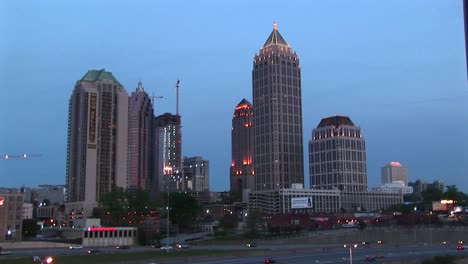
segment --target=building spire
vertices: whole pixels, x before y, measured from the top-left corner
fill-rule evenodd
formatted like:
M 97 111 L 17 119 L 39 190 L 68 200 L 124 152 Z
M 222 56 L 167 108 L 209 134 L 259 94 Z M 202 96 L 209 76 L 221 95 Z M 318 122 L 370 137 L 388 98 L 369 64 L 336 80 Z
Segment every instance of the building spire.
M 289 45 L 286 41 L 282 36 L 278 30 L 278 25 L 276 21 L 274 21 L 273 26 L 273 30 L 270 35 L 266 41 L 263 46 L 263 48 L 270 46 L 282 46 L 289 47 Z
M 274 21 L 273 25 L 273 29 L 276 30 L 278 29 L 278 26 L 276 21 Z
M 143 93 L 144 89 L 145 88 L 143 88 L 141 80 L 139 80 L 137 88 L 137 91 L 142 91 Z

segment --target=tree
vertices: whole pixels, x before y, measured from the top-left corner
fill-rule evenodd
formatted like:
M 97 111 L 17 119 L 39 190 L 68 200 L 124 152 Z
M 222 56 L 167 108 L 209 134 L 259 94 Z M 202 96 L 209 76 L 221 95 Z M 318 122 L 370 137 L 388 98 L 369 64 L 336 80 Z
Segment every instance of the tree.
M 261 211 L 257 210 L 250 210 L 248 213 L 246 225 L 248 233 L 251 234 L 255 234 L 256 232 L 257 224 L 262 223 L 263 223 L 263 219 Z
M 103 194 L 100 199 L 100 203 L 103 208 L 108 211 L 105 213 L 109 216 L 107 217 L 105 225 L 112 226 L 128 226 L 127 213 L 128 215 L 128 206 L 127 195 L 123 188 L 119 187 L 113 186 L 110 192 Z
M 238 222 L 238 218 L 236 214 L 227 214 L 223 216 L 219 223 L 219 226 L 225 229 L 233 229 L 237 228 Z
M 196 201 L 190 194 L 173 192 L 174 193 L 170 193 L 169 199 L 170 217 L 172 222 L 178 225 L 181 230 L 189 230 L 192 226 L 196 217 L 201 213 L 201 208 Z M 166 205 L 167 203 L 167 194 L 165 197 Z
M 37 234 L 38 229 L 37 220 L 33 219 L 23 219 L 22 223 L 22 227 L 23 237 L 35 237 Z

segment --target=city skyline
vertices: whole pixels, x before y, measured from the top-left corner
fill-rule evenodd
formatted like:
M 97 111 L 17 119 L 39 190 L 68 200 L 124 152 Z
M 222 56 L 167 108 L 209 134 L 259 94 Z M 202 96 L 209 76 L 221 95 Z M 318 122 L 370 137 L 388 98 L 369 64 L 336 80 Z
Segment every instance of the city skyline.
M 86 4 L 52 2 L 40 3 L 20 1 L 0 4 L 0 31 L 7 40 L 0 43 L 0 85 L 4 94 L 0 100 L 0 117 L 2 121 L 0 154 L 41 153 L 41 158 L 0 160 L 0 173 L 5 179 L 1 185 L 8 187 L 33 186 L 40 184 L 64 184 L 65 172 L 68 101 L 76 81 L 89 69 L 104 69 L 113 73 L 130 94 L 140 79 L 149 95 L 163 95 L 154 105 L 156 115 L 175 112 L 175 81 L 180 78 L 182 130 L 183 138 L 182 155 L 187 156 L 201 156 L 210 162 L 210 189 L 216 191 L 229 190 L 229 167 L 231 162 L 230 135 L 233 108 L 244 98 L 252 102 L 252 59 L 271 31 L 273 22 L 277 20 L 279 30 L 301 57 L 303 120 L 303 143 L 306 147 L 312 130 L 322 118 L 339 114 L 349 116 L 363 131 L 367 145 L 368 188 L 380 184 L 380 168 L 391 161 L 399 161 L 407 167 L 409 180 L 424 179 L 430 182 L 441 178 L 447 185 L 456 184 L 463 191 L 468 191 L 468 183 L 456 181 L 467 177 L 468 147 L 466 136 L 468 128 L 468 110 L 463 106 L 468 98 L 464 41 L 463 9 L 462 1 L 395 1 L 391 3 L 375 3 L 371 0 L 351 3 L 333 1 L 315 2 L 296 2 L 294 6 L 276 2 L 251 3 L 246 1 L 222 3 L 208 1 L 199 3 L 171 2 L 116 3 L 112 6 L 94 3 L 95 9 L 89 9 Z M 308 150 L 304 148 L 304 175 L 308 175 Z

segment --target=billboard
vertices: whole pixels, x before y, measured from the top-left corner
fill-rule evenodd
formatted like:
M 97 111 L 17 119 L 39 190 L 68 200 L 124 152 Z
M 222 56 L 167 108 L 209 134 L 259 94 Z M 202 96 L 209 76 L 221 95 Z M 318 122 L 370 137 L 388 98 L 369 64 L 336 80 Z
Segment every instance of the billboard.
M 291 198 L 291 209 L 305 209 L 312 208 L 312 197 L 303 197 L 299 198 Z
M 5 199 L 4 197 L 0 197 L 0 207 L 2 207 L 4 205 Z

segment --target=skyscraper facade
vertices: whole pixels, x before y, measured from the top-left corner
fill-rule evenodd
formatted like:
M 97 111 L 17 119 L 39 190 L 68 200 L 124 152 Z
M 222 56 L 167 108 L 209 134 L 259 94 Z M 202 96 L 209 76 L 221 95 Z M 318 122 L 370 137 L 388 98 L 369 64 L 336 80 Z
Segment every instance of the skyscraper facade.
M 68 192 L 67 198 L 68 202 L 78 202 L 95 203 L 99 200 L 101 195 L 111 191 L 112 186 L 127 188 L 127 164 L 128 130 L 128 95 L 124 88 L 112 74 L 113 73 L 103 70 L 89 70 L 81 80 L 77 81 L 69 102 L 68 136 L 66 174 L 66 181 Z
M 181 119 L 179 115 L 173 115 L 169 113 L 166 113 L 155 118 L 155 160 L 157 184 L 157 190 L 160 192 L 171 192 L 185 189 L 182 173 L 181 138 L 181 131 L 180 127 L 181 123 Z
M 204 159 L 198 155 L 194 157 L 184 157 L 183 164 L 183 168 L 184 180 L 186 183 L 186 191 L 193 192 L 205 192 L 209 191 L 209 161 Z
M 403 166 L 400 162 L 398 162 L 392 161 L 394 162 L 390 162 L 384 166 L 381 170 L 381 174 L 382 184 L 387 184 L 396 182 L 400 182 L 404 184 L 404 186 L 408 186 L 408 172 L 407 168 Z
M 253 131 L 252 127 L 253 123 L 253 108 L 251 103 L 244 98 L 236 107 L 232 121 L 231 140 L 231 156 L 232 158 L 230 170 L 230 190 L 234 192 L 241 192 L 245 189 L 253 189 L 254 180 L 253 179 L 253 166 L 252 162 L 253 158 Z
M 153 147 L 153 130 L 154 112 L 152 103 L 141 82 L 139 82 L 137 88 L 131 95 L 129 99 L 129 110 L 128 133 L 128 167 L 128 175 L 129 181 L 128 186 L 130 191 L 139 189 L 151 192 L 153 191 Z
M 299 58 L 279 32 L 275 22 L 273 30 L 259 52 L 254 58 L 252 75 L 254 120 L 253 119 L 254 146 L 253 150 L 254 178 L 254 190 L 288 188 L 294 183 L 304 183 L 302 119 L 301 76 Z
M 366 151 L 365 145 L 365 141 L 361 133 L 361 129 L 353 124 L 350 118 L 345 116 L 334 116 L 322 119 L 316 129 L 312 130 L 312 138 L 309 142 L 309 162 L 310 184 L 311 188 L 316 189 L 337 189 L 349 192 L 367 192 L 367 186 Z

